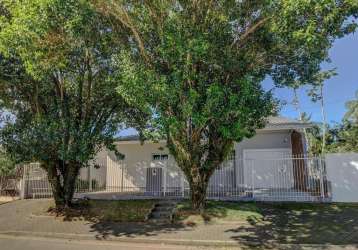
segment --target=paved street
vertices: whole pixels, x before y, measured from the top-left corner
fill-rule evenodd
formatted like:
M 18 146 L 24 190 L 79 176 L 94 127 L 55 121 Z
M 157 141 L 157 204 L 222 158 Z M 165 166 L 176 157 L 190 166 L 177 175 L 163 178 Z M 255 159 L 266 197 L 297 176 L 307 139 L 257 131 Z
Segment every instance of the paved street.
M 84 220 L 73 220 L 69 221 L 49 216 L 41 215 L 41 211 L 48 209 L 49 201 L 45 200 L 20 200 L 0 206 L 0 233 L 11 232 L 30 232 L 43 235 L 52 233 L 69 236 L 74 239 L 79 237 L 96 239 L 101 238 L 105 239 L 142 240 L 157 240 L 155 241 L 168 240 L 172 241 L 183 240 L 197 242 L 208 241 L 212 241 L 228 243 L 239 245 L 238 241 L 234 238 L 238 233 L 234 231 L 239 225 L 233 224 L 213 226 L 203 226 L 191 227 L 173 224 L 161 225 L 142 223 L 112 223 L 92 222 Z
M 82 241 L 74 240 L 42 238 L 24 237 L 18 237 L 0 235 L 0 249 L 3 250 L 76 250 L 147 250 L 218 250 L 240 250 L 240 247 L 199 247 L 174 245 L 139 243 L 135 243 L 99 241 L 92 240 Z M 301 250 L 357 250 L 358 248 L 353 246 L 323 246 L 319 247 L 315 246 L 282 246 L 279 248 L 268 248 L 272 250 L 290 250 L 294 249 Z M 251 248 L 243 247 L 246 250 Z
M 19 237 L 8 237 L 0 236 L 0 250 L 49 250 L 47 249 L 55 250 L 120 250 L 142 250 L 146 249 L 151 250 L 199 250 L 204 248 L 199 248 L 180 246 L 173 246 L 154 244 L 132 243 L 112 242 L 90 241 L 78 241 L 59 239 L 54 239 Z M 205 248 L 206 250 L 209 248 Z
M 76 220 L 67 220 L 46 215 L 43 211 L 48 208 L 49 200 L 22 200 L 0 205 L 0 250 L 61 250 L 65 249 L 76 250 L 111 250 L 132 249 L 136 250 L 145 249 L 181 249 L 206 249 L 251 249 L 253 243 L 264 249 L 273 249 L 271 243 L 262 239 L 253 226 L 248 225 L 243 222 L 213 225 L 198 225 L 194 227 L 173 224 L 165 225 L 159 225 L 144 223 L 105 223 L 89 221 L 80 219 Z M 344 245 L 338 246 L 331 244 L 321 245 L 279 245 L 281 249 L 318 249 L 331 250 L 342 249 L 347 250 L 358 249 L 357 245 Z M 227 248 L 216 248 L 213 246 L 223 246 Z M 347 237 L 356 237 L 350 233 Z M 174 245 L 162 245 L 163 242 Z M 193 247 L 206 245 L 211 247 Z

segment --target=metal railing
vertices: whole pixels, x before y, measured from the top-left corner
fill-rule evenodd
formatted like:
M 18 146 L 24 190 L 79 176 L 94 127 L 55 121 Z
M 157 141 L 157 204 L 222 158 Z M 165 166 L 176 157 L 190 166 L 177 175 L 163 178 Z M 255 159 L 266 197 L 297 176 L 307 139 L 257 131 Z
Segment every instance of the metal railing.
M 233 158 L 226 161 L 215 171 L 209 182 L 207 193 L 207 199 L 232 200 L 281 201 L 316 202 L 329 201 L 331 197 L 329 182 L 326 177 L 325 162 L 321 157 L 292 157 L 277 159 L 237 159 Z M 76 198 L 87 197 L 105 199 L 167 198 L 185 198 L 190 196 L 190 190 L 189 185 L 183 173 L 177 165 L 171 160 L 144 161 L 132 162 L 123 160 L 117 161 L 107 157 L 107 161 L 97 167 L 93 166 L 81 169 L 76 185 Z M 24 172 L 24 198 L 40 198 L 52 196 L 51 187 L 48 181 L 45 171 L 35 164 L 25 165 Z
M 17 166 L 14 171 L 10 173 L 6 173 L 0 174 L 0 196 L 5 197 L 3 196 L 10 197 L 16 197 L 20 196 L 21 186 L 22 184 L 23 170 L 21 167 Z

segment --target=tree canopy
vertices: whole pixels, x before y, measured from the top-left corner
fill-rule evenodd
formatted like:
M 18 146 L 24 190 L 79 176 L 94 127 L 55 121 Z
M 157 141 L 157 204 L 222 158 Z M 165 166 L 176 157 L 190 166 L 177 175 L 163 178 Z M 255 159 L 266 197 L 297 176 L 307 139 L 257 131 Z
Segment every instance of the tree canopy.
M 358 90 L 355 95 L 355 99 L 351 100 L 346 103 L 347 112 L 346 112 L 341 125 L 336 129 L 337 138 L 337 142 L 335 147 L 335 151 L 344 152 L 358 152 Z
M 180 1 L 176 0 L 134 1 L 117 0 L 108 2 L 94 1 L 98 10 L 112 20 L 113 26 L 127 29 L 130 34 L 128 41 L 132 48 L 122 60 L 122 70 L 126 72 L 123 76 L 118 91 L 127 101 L 153 110 L 155 123 L 167 137 L 168 147 L 189 181 L 194 209 L 199 209 L 203 207 L 207 185 L 212 173 L 224 160 L 232 148 L 233 142 L 254 136 L 256 129 L 264 127 L 267 117 L 275 113 L 277 104 L 270 92 L 263 90 L 261 83 L 266 76 L 271 76 L 278 86 L 286 86 L 296 81 L 312 82 L 315 74 L 319 72 L 321 61 L 329 60 L 328 51 L 334 40 L 354 31 L 356 27 L 355 23 L 348 20 L 353 15 L 357 15 L 358 5 L 357 1 L 251 1 L 206 1 Z
M 0 148 L 0 177 L 3 176 L 7 176 L 13 174 L 15 171 L 15 164 L 12 160 L 2 148 Z
M 114 90 L 118 87 L 117 76 L 121 74 L 116 58 L 121 54 L 122 44 L 118 42 L 122 33 L 117 29 L 114 40 L 113 30 L 108 20 L 94 10 L 89 1 L 65 0 L 41 0 L 13 1 L 2 1 L 2 8 L 8 13 L 0 17 L 0 108 L 7 111 L 8 117 L 1 131 L 1 144 L 16 162 L 38 161 L 48 173 L 57 205 L 70 206 L 79 169 L 88 165 L 98 151 L 105 146 L 114 150 L 114 136 L 123 125 L 137 127 L 145 119 L 145 115 L 132 106 Z
M 327 132 L 326 137 L 327 151 L 328 153 L 347 152 L 358 152 L 358 121 L 357 117 L 358 97 L 358 93 L 356 93 L 356 98 L 347 102 L 346 105 L 347 110 L 341 122 L 337 124 L 333 125 L 326 124 L 326 128 Z M 323 131 L 321 124 L 317 123 L 311 128 L 307 130 L 307 139 L 309 140 L 310 148 L 310 153 L 313 155 L 320 155 L 322 151 Z M 305 115 L 305 120 L 308 121 L 311 119 Z
M 1 143 L 9 154 L 18 161 L 40 161 L 48 173 L 54 192 L 56 203 L 70 205 L 79 168 L 87 165 L 103 145 L 113 150 L 113 136 L 122 124 L 142 128 L 146 124 L 166 136 L 169 150 L 189 181 L 194 209 L 202 209 L 210 177 L 232 150 L 233 143 L 253 136 L 256 130 L 265 126 L 267 117 L 276 113 L 278 104 L 270 92 L 263 89 L 261 83 L 269 75 L 278 86 L 288 86 L 295 82 L 313 82 L 322 62 L 329 60 L 328 51 L 336 39 L 352 32 L 357 28 L 353 18 L 358 16 L 358 4 L 357 0 L 323 0 L 319 1 L 255 0 L 167 0 L 140 1 L 124 0 L 101 1 L 93 0 L 3 0 L 0 5 L 0 108 L 10 113 L 1 134 Z M 151 124 L 147 124 L 148 113 L 152 117 Z

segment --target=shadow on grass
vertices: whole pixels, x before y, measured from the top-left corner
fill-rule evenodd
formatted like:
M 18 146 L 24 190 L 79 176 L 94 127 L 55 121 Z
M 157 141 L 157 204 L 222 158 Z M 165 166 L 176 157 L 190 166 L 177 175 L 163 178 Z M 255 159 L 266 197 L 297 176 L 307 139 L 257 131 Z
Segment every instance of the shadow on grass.
M 323 249 L 333 244 L 358 244 L 358 204 L 347 205 L 337 204 L 273 204 L 234 202 L 208 202 L 207 208 L 201 216 L 191 211 L 189 202 L 179 203 L 175 218 L 175 224 L 150 224 L 143 219 L 156 201 L 116 201 L 110 202 L 106 201 L 102 203 L 98 201 L 94 204 L 77 204 L 78 207 L 63 214 L 64 220 L 84 220 L 89 223 L 92 232 L 96 233 L 97 239 L 106 239 L 114 236 L 133 237 L 142 237 L 177 233 L 183 231 L 192 231 L 196 233 L 205 230 L 206 224 L 213 225 L 222 223 L 226 226 L 216 228 L 214 232 L 237 242 L 240 247 L 249 248 L 256 246 L 266 248 L 277 248 L 277 244 L 321 244 Z M 295 248 L 300 250 L 300 245 Z M 201 221 L 205 225 L 200 225 Z
M 339 245 L 346 244 L 358 244 L 358 205 L 318 204 L 256 204 L 262 216 L 259 220 L 255 217 L 247 217 L 248 225 L 244 225 L 225 231 L 233 236 L 230 237 L 242 245 L 250 246 L 255 245 L 263 247 L 271 247 L 277 243 L 284 244 L 323 244 L 322 248 L 330 244 L 335 244 Z
M 191 209 L 190 203 L 187 201 L 179 204 L 175 216 L 176 222 L 182 222 L 191 223 L 194 225 L 197 223 L 203 222 L 209 225 L 211 222 L 216 223 L 238 221 L 246 221 L 249 216 L 253 220 L 261 219 L 260 211 L 254 203 L 231 202 L 211 201 L 207 202 L 205 211 L 203 213 L 199 214 Z
M 106 239 L 110 237 L 117 237 L 124 236 L 128 237 L 149 236 L 153 236 L 164 233 L 172 233 L 181 230 L 192 230 L 191 228 L 179 223 L 173 224 L 157 224 L 146 222 L 146 216 L 150 212 L 156 201 L 152 200 L 105 201 L 104 201 L 82 200 L 75 203 L 71 209 L 62 209 L 58 210 L 51 208 L 47 211 L 53 215 L 61 218 L 65 221 L 84 221 L 89 224 L 92 232 L 96 233 L 96 239 Z

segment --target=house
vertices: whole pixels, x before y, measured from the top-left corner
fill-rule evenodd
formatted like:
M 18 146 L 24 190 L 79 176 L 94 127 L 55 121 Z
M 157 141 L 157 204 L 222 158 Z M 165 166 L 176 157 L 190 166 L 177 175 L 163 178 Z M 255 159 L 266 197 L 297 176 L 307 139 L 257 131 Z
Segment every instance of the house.
M 306 145 L 302 130 L 311 126 L 311 124 L 282 117 L 270 117 L 266 127 L 258 130 L 254 137 L 235 144 L 232 153 L 212 177 L 208 189 L 208 197 L 226 199 L 252 199 L 253 197 L 257 200 L 289 200 L 310 201 L 323 198 L 328 195 L 327 184 L 323 177 L 322 165 L 319 158 L 306 158 Z M 118 151 L 124 155 L 124 159 L 118 160 L 114 153 L 105 150 L 99 153 L 96 160 L 97 164 L 104 167 L 82 169 L 80 177 L 84 180 L 91 179 L 91 185 L 93 189 L 111 194 L 112 198 L 118 195 L 155 197 L 159 196 L 170 197 L 184 197 L 189 195 L 189 186 L 185 177 L 166 147 L 166 141 L 141 143 L 136 135 L 119 137 L 116 143 Z
M 311 124 L 282 117 L 270 117 L 265 128 L 258 130 L 255 136 L 235 144 L 231 154 L 214 173 L 210 180 L 207 192 L 208 199 L 275 201 L 326 201 L 331 199 L 330 183 L 327 179 L 325 160 L 320 157 L 308 157 L 306 153 L 307 150 L 303 130 L 309 128 Z M 81 169 L 76 185 L 76 197 L 83 197 L 108 199 L 161 198 L 178 198 L 189 197 L 190 189 L 186 178 L 167 149 L 165 141 L 154 142 L 148 141 L 141 143 L 137 135 L 131 135 L 118 138 L 116 144 L 118 151 L 124 155 L 124 159 L 118 159 L 113 152 L 106 150 L 99 152 L 94 162 L 90 167 Z M 48 197 L 52 192 L 45 172 L 37 166 L 30 165 L 25 172 L 23 197 L 32 198 Z

